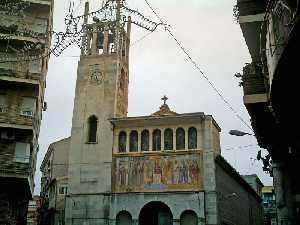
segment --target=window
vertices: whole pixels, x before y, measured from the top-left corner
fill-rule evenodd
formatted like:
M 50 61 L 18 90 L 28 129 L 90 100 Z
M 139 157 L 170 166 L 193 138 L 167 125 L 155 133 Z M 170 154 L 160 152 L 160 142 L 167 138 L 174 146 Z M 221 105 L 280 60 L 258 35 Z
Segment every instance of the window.
M 33 117 L 35 113 L 36 109 L 36 99 L 31 97 L 23 97 L 22 102 L 21 111 L 21 115 L 26 116 Z
M 143 132 L 142 130 L 141 137 L 141 151 L 149 151 L 149 132 L 148 130 L 144 130 Z
M 184 150 L 185 148 L 185 132 L 183 128 L 178 128 L 176 131 L 176 149 L 179 150 Z
M 130 134 L 130 152 L 137 152 L 138 150 L 138 132 L 136 131 L 132 131 Z
M 119 133 L 119 152 L 126 152 L 126 147 L 127 137 L 126 132 L 123 131 Z
M 17 142 L 15 146 L 15 161 L 18 162 L 25 163 L 29 163 L 30 159 L 30 145 L 29 143 L 25 143 Z
M 0 113 L 4 113 L 7 112 L 7 106 L 6 99 L 6 95 L 0 94 Z
M 98 120 L 96 116 L 91 116 L 88 120 L 88 143 L 96 143 L 97 141 L 97 132 Z
M 193 127 L 191 127 L 190 129 L 189 127 L 188 134 L 188 148 L 191 149 L 196 149 L 197 147 L 197 129 Z
M 59 186 L 58 191 L 59 195 L 66 195 L 67 193 L 67 186 Z
M 172 129 L 169 128 L 165 130 L 164 133 L 164 149 L 167 150 L 173 150 L 173 133 Z
M 157 129 L 153 131 L 153 138 L 152 142 L 153 144 L 152 148 L 153 146 L 153 151 L 157 151 L 161 150 L 161 131 Z
M 38 59 L 39 60 L 35 60 L 29 61 L 29 72 L 32 73 L 41 73 L 42 65 L 42 61 Z

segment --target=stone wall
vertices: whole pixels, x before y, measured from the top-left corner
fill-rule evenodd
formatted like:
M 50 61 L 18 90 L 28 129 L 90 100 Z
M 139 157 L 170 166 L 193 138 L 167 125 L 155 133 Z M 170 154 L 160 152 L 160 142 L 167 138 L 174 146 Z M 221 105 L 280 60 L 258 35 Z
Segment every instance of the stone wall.
M 197 214 L 198 218 L 198 225 L 204 225 L 205 218 L 204 211 L 204 192 L 187 192 L 185 193 L 143 193 L 135 194 L 137 193 L 127 194 L 114 194 L 111 199 L 110 220 L 110 224 L 115 224 L 115 220 L 118 213 L 124 210 L 130 213 L 132 217 L 134 225 L 138 224 L 139 216 L 142 209 L 146 204 L 154 201 L 163 203 L 167 205 L 171 211 L 173 218 L 173 224 L 175 225 L 180 224 L 180 217 L 183 212 L 187 210 L 192 210 Z
M 241 183 L 243 180 L 241 177 L 237 178 L 237 171 L 235 175 L 227 171 L 221 166 L 217 162 L 216 167 L 216 180 L 217 186 L 218 206 L 218 210 L 219 214 L 218 216 L 219 224 L 225 225 L 230 224 L 257 225 L 261 225 L 263 222 L 263 213 L 260 196 L 256 195 L 254 190 L 250 191 L 251 187 L 246 188 L 245 184 Z

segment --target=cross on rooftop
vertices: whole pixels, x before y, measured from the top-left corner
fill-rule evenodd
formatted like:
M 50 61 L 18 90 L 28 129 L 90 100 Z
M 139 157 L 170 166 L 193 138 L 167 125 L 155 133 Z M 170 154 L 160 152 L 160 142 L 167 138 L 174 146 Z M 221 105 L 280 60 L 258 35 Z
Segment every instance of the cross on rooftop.
M 166 102 L 168 99 L 166 95 L 165 94 L 163 98 L 160 99 L 164 101 L 164 105 L 166 105 Z

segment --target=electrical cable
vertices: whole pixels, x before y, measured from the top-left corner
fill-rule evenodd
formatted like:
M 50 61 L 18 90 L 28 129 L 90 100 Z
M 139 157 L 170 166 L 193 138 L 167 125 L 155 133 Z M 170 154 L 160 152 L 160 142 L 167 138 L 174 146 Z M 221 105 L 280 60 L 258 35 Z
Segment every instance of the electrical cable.
M 205 74 L 201 69 L 199 65 L 196 62 L 191 56 L 183 45 L 176 37 L 172 32 L 168 26 L 164 23 L 162 19 L 149 3 L 147 0 L 145 0 L 146 3 L 151 10 L 165 27 L 165 29 L 169 34 L 175 41 L 179 47 L 188 58 L 191 63 L 192 63 L 196 70 L 198 70 L 202 76 L 208 83 L 212 88 L 218 95 L 221 99 L 228 107 L 241 122 L 248 128 L 253 132 L 255 132 L 254 131 L 250 125 L 243 119 L 233 107 L 226 99 L 215 85 Z

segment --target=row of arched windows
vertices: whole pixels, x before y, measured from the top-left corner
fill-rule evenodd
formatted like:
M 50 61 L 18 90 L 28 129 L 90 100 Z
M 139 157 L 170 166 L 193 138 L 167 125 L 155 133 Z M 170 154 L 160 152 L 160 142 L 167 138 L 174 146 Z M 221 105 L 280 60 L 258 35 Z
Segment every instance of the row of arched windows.
M 140 144 L 141 151 L 150 151 L 150 146 L 149 144 L 151 140 L 152 142 L 152 151 L 158 151 L 162 150 L 162 144 L 164 150 L 171 150 L 175 149 L 178 150 L 182 150 L 186 149 L 185 142 L 185 130 L 182 128 L 178 128 L 176 131 L 176 139 L 175 146 L 173 146 L 173 129 L 168 128 L 163 131 L 164 139 L 164 143 L 162 143 L 162 134 L 161 130 L 155 129 L 152 134 L 152 140 L 150 138 L 150 134 L 148 130 L 143 130 L 141 133 L 141 144 L 138 140 L 138 132 L 135 130 L 130 132 L 129 137 L 129 152 L 137 152 Z M 197 129 L 194 127 L 190 127 L 188 130 L 188 149 L 197 149 Z M 118 148 L 119 152 L 126 152 L 127 140 L 127 134 L 124 130 L 119 133 Z

